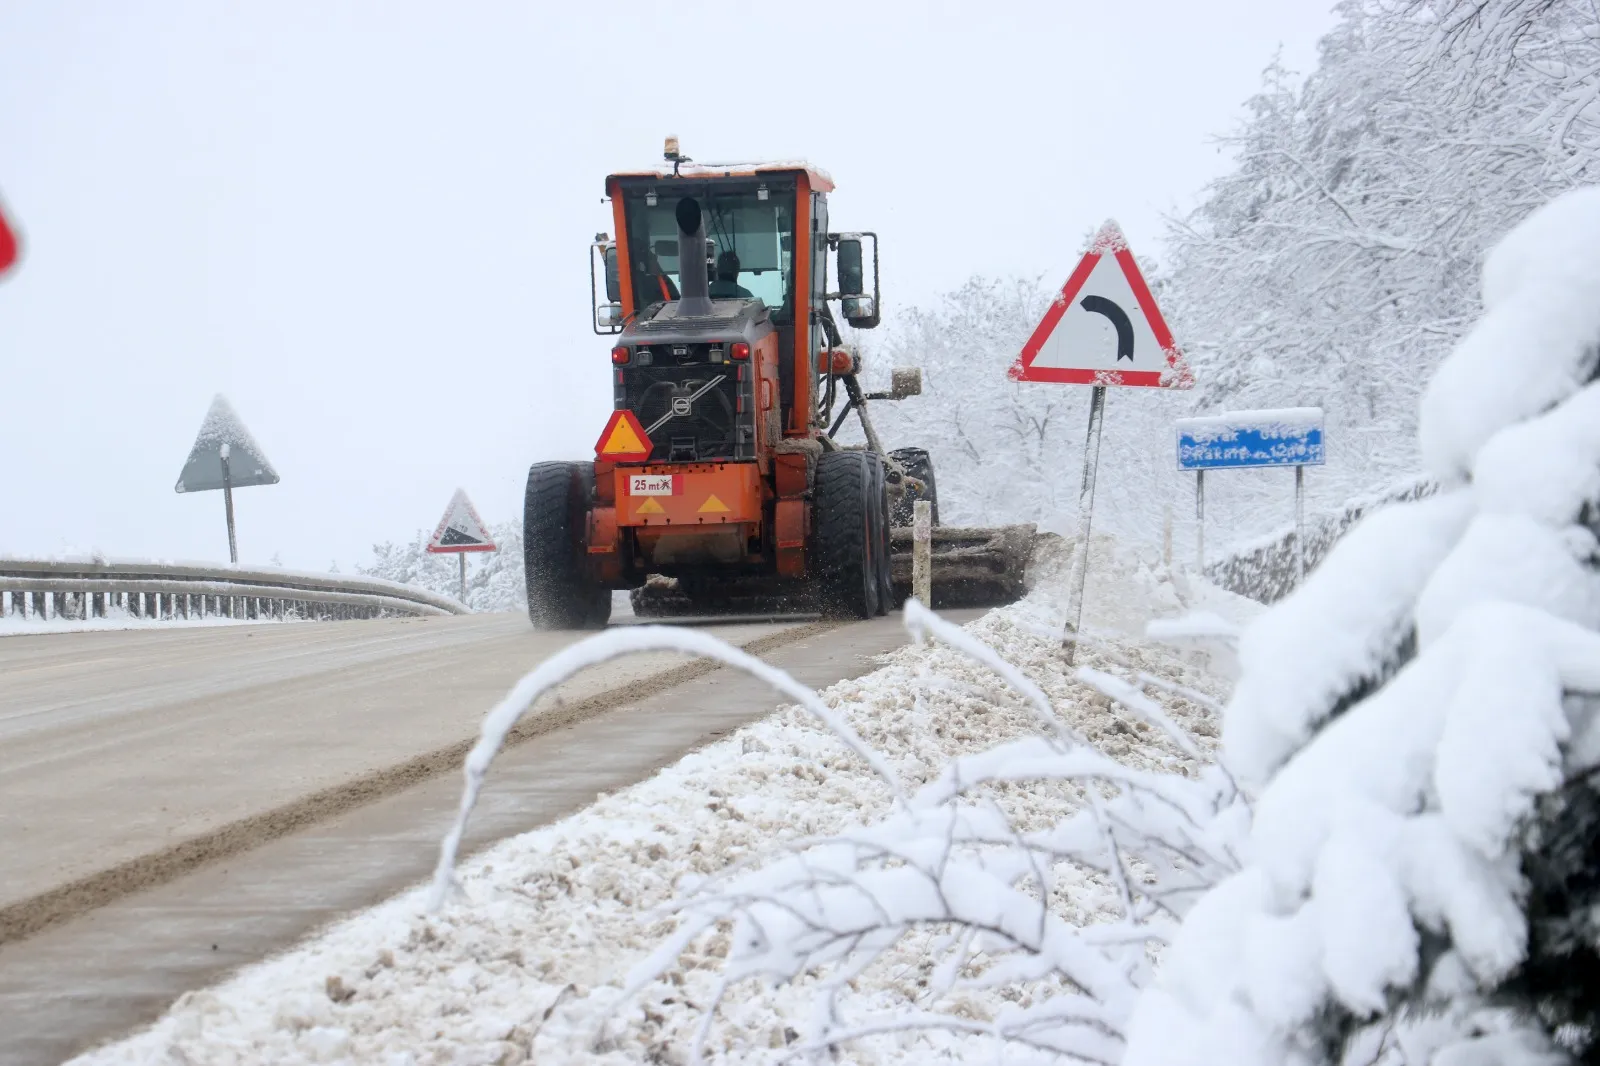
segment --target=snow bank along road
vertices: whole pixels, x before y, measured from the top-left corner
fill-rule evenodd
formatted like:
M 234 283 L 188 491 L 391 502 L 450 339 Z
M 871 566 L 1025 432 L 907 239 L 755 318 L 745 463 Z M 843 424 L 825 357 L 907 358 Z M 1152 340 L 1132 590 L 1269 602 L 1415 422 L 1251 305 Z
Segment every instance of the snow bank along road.
M 176 996 L 224 970 L 281 947 L 337 913 L 372 902 L 425 875 L 458 795 L 457 766 L 484 713 L 524 671 L 578 635 L 534 632 L 521 617 L 507 615 L 8 638 L 0 648 L 0 963 L 0 1064 L 47 1062 L 154 1015 Z M 683 751 L 770 711 L 779 701 L 758 682 L 671 654 L 627 658 L 581 674 L 524 722 L 521 745 L 503 756 L 471 841 L 476 846 L 548 821 L 675 760 Z M 819 687 L 872 669 L 872 657 L 904 643 L 904 631 L 892 617 L 858 624 L 725 624 L 711 630 Z

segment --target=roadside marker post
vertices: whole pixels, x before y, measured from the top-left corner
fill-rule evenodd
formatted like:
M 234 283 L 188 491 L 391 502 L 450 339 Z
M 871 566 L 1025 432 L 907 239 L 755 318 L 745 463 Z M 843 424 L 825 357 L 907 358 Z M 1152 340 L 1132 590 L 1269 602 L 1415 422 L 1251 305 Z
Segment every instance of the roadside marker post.
M 1012 381 L 1092 385 L 1084 466 L 1079 505 L 1079 547 L 1075 557 L 1064 637 L 1067 664 L 1073 664 L 1082 615 L 1096 479 L 1107 386 L 1190 389 L 1194 382 L 1181 349 L 1177 346 L 1121 230 L 1114 221 L 1106 221 L 1008 371 Z
M 1244 469 L 1291 466 L 1295 468 L 1295 535 L 1297 580 L 1305 576 L 1304 479 L 1305 466 L 1325 465 L 1324 413 L 1320 407 L 1240 411 L 1211 416 L 1180 419 L 1175 422 L 1178 470 L 1194 470 L 1196 511 L 1196 565 L 1202 573 L 1204 569 L 1204 476 L 1207 469 Z
M 458 488 L 452 498 L 443 517 L 426 547 L 426 552 L 457 554 L 459 567 L 459 600 L 464 606 L 467 602 L 466 553 L 498 551 L 497 547 L 464 491 Z
M 926 500 L 916 500 L 913 505 L 913 571 L 912 582 L 913 594 L 924 607 L 932 608 L 931 574 L 932 504 Z
M 233 499 L 233 490 L 240 487 L 277 484 L 280 479 L 255 440 L 224 396 L 218 393 L 214 398 L 175 486 L 177 494 L 221 489 L 224 495 L 230 562 L 237 565 L 238 560 Z

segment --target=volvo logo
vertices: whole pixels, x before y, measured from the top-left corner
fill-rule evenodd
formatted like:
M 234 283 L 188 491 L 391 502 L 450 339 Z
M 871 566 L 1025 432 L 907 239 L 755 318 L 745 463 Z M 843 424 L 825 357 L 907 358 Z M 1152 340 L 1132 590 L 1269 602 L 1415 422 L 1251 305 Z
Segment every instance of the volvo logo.
M 716 376 L 702 383 L 695 381 L 687 382 L 681 387 L 685 389 L 698 385 L 689 395 L 680 394 L 672 396 L 667 412 L 646 428 L 646 435 L 653 434 L 671 419 L 687 417 L 692 414 L 695 402 L 708 393 L 724 380 L 724 376 Z

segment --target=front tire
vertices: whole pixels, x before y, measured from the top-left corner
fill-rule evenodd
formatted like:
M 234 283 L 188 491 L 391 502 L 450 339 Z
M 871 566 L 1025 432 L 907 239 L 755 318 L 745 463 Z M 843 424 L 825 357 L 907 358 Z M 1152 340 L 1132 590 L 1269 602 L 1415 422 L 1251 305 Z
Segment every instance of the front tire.
M 611 591 L 595 583 L 587 572 L 584 539 L 593 492 L 593 468 L 590 463 L 548 462 L 531 466 L 525 493 L 524 522 L 524 561 L 529 618 L 541 630 L 602 628 L 608 622 L 611 608 Z
M 826 616 L 846 618 L 870 618 L 876 613 L 879 602 L 875 544 L 875 525 L 872 514 L 874 500 L 869 465 L 879 463 L 877 456 L 859 452 L 828 452 L 817 460 L 813 497 L 815 540 L 815 580 L 821 608 Z

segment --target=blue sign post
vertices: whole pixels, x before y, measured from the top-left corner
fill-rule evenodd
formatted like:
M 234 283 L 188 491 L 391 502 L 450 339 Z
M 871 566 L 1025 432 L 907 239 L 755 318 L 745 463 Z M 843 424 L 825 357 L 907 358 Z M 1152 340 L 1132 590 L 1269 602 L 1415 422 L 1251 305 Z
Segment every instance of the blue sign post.
M 1286 409 L 1245 411 L 1176 420 L 1178 468 L 1196 472 L 1196 530 L 1197 566 L 1204 571 L 1204 472 L 1209 469 L 1234 469 L 1294 466 L 1297 570 L 1304 577 L 1304 466 L 1324 464 L 1324 414 L 1321 408 L 1290 408 Z

